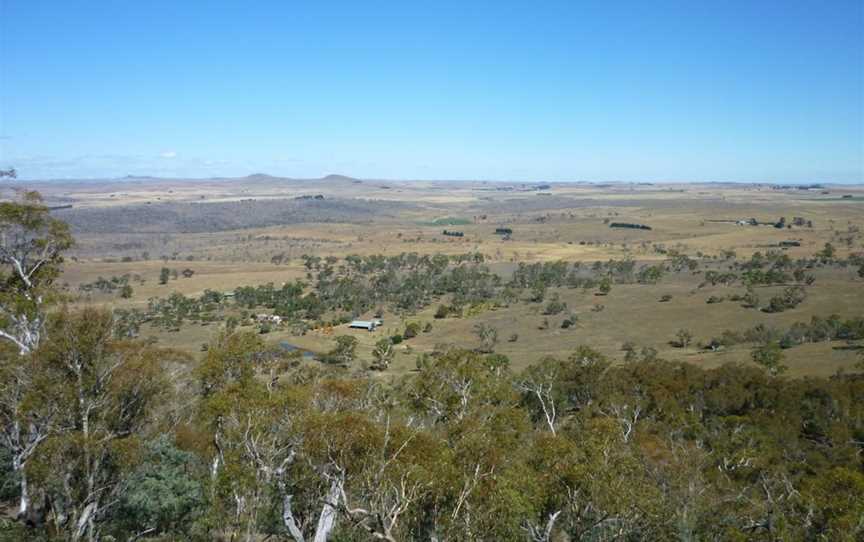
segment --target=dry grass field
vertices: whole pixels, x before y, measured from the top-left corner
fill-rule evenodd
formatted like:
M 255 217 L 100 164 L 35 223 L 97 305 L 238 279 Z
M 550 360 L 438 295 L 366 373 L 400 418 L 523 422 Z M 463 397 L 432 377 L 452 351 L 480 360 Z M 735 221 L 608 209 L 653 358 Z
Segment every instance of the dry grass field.
M 811 257 L 830 242 L 840 258 L 864 251 L 864 188 L 846 186 L 807 190 L 750 185 L 681 185 L 554 183 L 547 185 L 498 182 L 403 182 L 350 179 L 339 175 L 317 180 L 291 180 L 261 175 L 240 179 L 166 181 L 155 179 L 132 179 L 109 183 L 77 182 L 37 185 L 51 205 L 72 205 L 56 213 L 72 224 L 77 241 L 62 278 L 74 303 L 145 309 L 149 299 L 177 293 L 196 297 L 208 289 L 224 293 L 240 286 L 310 280 L 300 256 L 395 255 L 402 253 L 445 254 L 483 253 L 487 265 L 506 280 L 517 262 L 590 262 L 631 258 L 640 263 L 663 262 L 669 249 L 706 261 L 732 250 L 740 261 L 757 252 L 782 251 L 792 259 Z M 499 330 L 496 352 L 507 355 L 517 369 L 548 355 L 565 356 L 580 344 L 590 345 L 619 360 L 623 342 L 656 349 L 660 357 L 708 366 L 749 360 L 749 347 L 742 345 L 711 352 L 696 346 L 725 330 L 742 330 L 760 324 L 780 328 L 818 316 L 864 317 L 864 283 L 852 266 L 817 268 L 805 301 L 793 309 L 772 314 L 742 307 L 740 302 L 705 303 L 708 297 L 743 292 L 742 285 L 698 288 L 701 277 L 688 273 L 668 273 L 656 284 L 616 284 L 606 297 L 583 289 L 551 288 L 578 318 L 576 326 L 561 330 L 562 315 L 543 317 L 542 304 L 517 302 L 507 307 L 483 308 L 460 318 L 433 319 L 436 303 L 412 315 L 384 314 L 384 326 L 373 333 L 342 328 L 328 334 L 316 329 L 297 336 L 277 326 L 268 336 L 320 353 L 331 349 L 338 334 L 355 335 L 359 341 L 358 358 L 367 360 L 376 340 L 402 331 L 407 321 L 432 322 L 432 330 L 397 346 L 397 356 L 389 371 L 408 371 L 414 367 L 416 355 L 443 343 L 477 347 L 474 325 L 485 324 Z M 786 351 L 786 362 L 792 375 L 829 375 L 855 364 L 857 351 L 835 341 L 797 346 Z M 144 324 L 141 334 L 154 336 L 161 343 L 195 352 L 223 327 L 217 322 L 209 325 L 189 324 L 169 333 Z M 126 274 L 132 276 L 133 296 L 124 300 L 115 293 L 80 293 L 79 285 Z M 740 226 L 735 221 L 752 218 L 771 224 L 782 218 L 801 217 L 813 227 Z M 195 271 L 193 276 L 158 284 L 161 268 Z M 694 344 L 683 349 L 669 344 L 682 327 L 692 331 Z M 647 224 L 651 230 L 609 228 L 609 221 Z M 756 288 L 765 299 L 782 290 L 781 286 Z M 444 237 L 444 228 L 464 233 L 463 237 Z M 511 236 L 496 235 L 498 226 L 513 229 Z M 800 246 L 778 248 L 782 241 L 796 241 Z M 658 302 L 665 293 L 672 297 L 668 302 Z

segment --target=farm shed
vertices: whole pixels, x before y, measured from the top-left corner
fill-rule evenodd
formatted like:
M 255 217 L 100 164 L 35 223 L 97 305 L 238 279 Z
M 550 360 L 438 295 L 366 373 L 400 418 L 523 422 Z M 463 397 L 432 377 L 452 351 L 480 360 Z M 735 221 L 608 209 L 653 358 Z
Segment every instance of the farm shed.
M 364 320 L 353 320 L 349 325 L 350 328 L 357 329 L 365 329 L 369 331 L 374 331 L 376 327 L 380 326 L 383 322 L 380 320 L 372 320 L 368 321 Z

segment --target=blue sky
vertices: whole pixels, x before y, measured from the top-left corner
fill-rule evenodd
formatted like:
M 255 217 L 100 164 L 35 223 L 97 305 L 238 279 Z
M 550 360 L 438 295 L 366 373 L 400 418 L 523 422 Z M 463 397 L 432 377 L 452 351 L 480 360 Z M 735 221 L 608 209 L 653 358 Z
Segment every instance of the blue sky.
M 856 182 L 864 181 L 864 1 L 843 1 L 517 2 L 292 2 L 0 0 L 0 166 L 16 166 L 23 178 L 117 177 L 129 174 L 183 177 L 235 176 L 261 172 L 302 178 L 337 173 L 369 178 L 557 180 Z

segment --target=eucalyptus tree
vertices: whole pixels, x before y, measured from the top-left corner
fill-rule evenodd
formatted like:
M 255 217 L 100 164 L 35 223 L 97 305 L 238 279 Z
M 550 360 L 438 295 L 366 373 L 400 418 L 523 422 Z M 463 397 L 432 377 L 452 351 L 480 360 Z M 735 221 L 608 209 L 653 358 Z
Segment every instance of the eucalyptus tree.
M 0 352 L 0 446 L 8 450 L 11 468 L 18 485 L 18 502 L 16 514 L 19 519 L 27 519 L 31 514 L 32 491 L 29 482 L 28 465 L 38 450 L 57 428 L 61 405 L 52 394 L 53 372 L 32 355 L 21 356 L 8 344 Z
M 44 367 L 30 357 L 44 339 L 48 305 L 57 297 L 52 285 L 60 272 L 63 252 L 74 244 L 67 224 L 50 216 L 50 212 L 38 192 L 20 191 L 16 199 L 0 202 L 0 337 L 17 355 L 6 348 L 0 354 L 0 439 L 12 457 L 12 468 L 21 484 L 17 516 L 24 517 L 30 510 L 30 494 L 26 470 L 28 462 L 38 448 L 48 437 L 54 426 L 57 407 L 44 397 Z M 0 177 L 16 178 L 16 171 L 12 170 L 0 171 Z
M 376 342 L 372 354 L 375 361 L 371 367 L 373 370 L 387 370 L 395 355 L 392 341 L 388 338 L 383 338 Z
M 521 393 L 524 401 L 531 409 L 536 418 L 542 419 L 549 431 L 555 436 L 563 401 L 560 392 L 561 373 L 565 371 L 562 363 L 552 358 L 545 358 L 538 363 L 527 368 L 515 382 L 516 387 Z
M 498 342 L 498 330 L 492 326 L 482 323 L 474 325 L 473 331 L 480 341 L 481 345 L 479 351 L 483 353 L 489 353 L 493 352 L 495 347 Z
M 61 270 L 63 252 L 72 246 L 73 240 L 67 224 L 50 216 L 50 211 L 37 192 L 25 191 L 19 201 L 0 201 L 0 338 L 10 342 L 15 345 L 21 355 L 29 354 L 38 347 L 43 337 L 46 320 L 46 310 L 49 303 L 57 297 L 52 287 Z
M 48 493 L 55 528 L 71 541 L 99 539 L 102 524 L 125 490 L 121 482 L 127 469 L 134 464 L 141 437 L 153 422 L 157 404 L 169 388 L 163 378 L 162 362 L 167 354 L 142 342 L 114 340 L 113 315 L 108 311 L 89 308 L 76 313 L 62 312 L 52 315 L 49 324 L 51 338 L 35 354 L 40 363 L 55 370 L 57 378 L 51 393 L 64 408 L 60 415 L 64 430 L 52 436 L 48 445 L 41 448 L 37 456 L 36 477 Z

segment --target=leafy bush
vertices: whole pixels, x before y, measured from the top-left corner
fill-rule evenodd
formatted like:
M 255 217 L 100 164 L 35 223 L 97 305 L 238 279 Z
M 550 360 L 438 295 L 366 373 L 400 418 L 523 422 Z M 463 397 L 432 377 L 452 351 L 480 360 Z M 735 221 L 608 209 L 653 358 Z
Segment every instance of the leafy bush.
M 784 289 L 782 294 L 772 297 L 769 301 L 768 306 L 763 309 L 764 312 L 773 313 L 781 312 L 795 307 L 806 299 L 806 293 L 803 287 L 796 285 Z
M 136 533 L 151 529 L 153 537 L 164 533 L 188 533 L 192 523 L 201 512 L 205 501 L 201 479 L 194 473 L 202 467 L 196 455 L 176 448 L 169 437 L 163 435 L 148 443 L 143 460 L 124 482 L 128 489 L 123 492 L 118 507 L 119 524 L 125 532 Z
M 566 303 L 562 302 L 556 294 L 547 304 L 544 310 L 544 315 L 556 315 L 564 311 L 567 307 Z
M 406 340 L 416 337 L 420 332 L 420 324 L 415 322 L 407 323 L 402 335 L 402 338 Z

